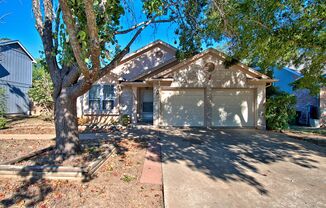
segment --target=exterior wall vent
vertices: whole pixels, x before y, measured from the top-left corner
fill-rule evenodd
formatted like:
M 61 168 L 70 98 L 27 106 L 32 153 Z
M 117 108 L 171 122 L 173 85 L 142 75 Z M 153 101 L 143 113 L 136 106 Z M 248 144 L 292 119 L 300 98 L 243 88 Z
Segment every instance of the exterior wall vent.
M 204 65 L 204 69 L 209 72 L 213 72 L 215 68 L 215 64 L 211 62 L 209 62 Z

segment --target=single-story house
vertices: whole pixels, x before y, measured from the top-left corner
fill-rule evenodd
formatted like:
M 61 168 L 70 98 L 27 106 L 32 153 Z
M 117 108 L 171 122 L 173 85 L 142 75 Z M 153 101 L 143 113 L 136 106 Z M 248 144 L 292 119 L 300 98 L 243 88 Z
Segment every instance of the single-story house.
M 273 78 L 279 81 L 272 84 L 282 91 L 295 95 L 296 99 L 296 110 L 299 114 L 299 118 L 298 123 L 306 125 L 316 125 L 309 122 L 311 117 L 316 117 L 316 115 L 312 116 L 317 113 L 317 117 L 320 117 L 320 123 L 322 126 L 325 121 L 326 111 L 326 96 L 326 87 L 321 87 L 319 95 L 315 96 L 310 95 L 310 91 L 307 89 L 303 89 L 293 90 L 291 84 L 295 81 L 303 77 L 303 76 L 299 71 L 286 67 L 281 70 L 274 68 L 273 73 Z M 316 119 L 318 118 L 313 118 Z
M 0 43 L 0 88 L 5 89 L 6 95 L 6 114 L 29 114 L 30 108 L 30 100 L 28 96 L 28 91 L 32 84 L 32 66 L 35 61 L 33 57 L 19 41 L 15 40 L 2 40 Z
M 88 116 L 95 118 L 111 119 L 126 115 L 130 116 L 132 123 L 149 122 L 156 126 L 190 126 L 213 127 L 242 127 L 265 128 L 265 95 L 266 89 L 274 80 L 265 75 L 260 73 L 249 67 L 239 63 L 226 69 L 223 63 L 226 57 L 223 53 L 211 48 L 184 61 L 177 61 L 176 56 L 176 48 L 162 41 L 156 41 L 129 55 L 122 60 L 121 64 L 112 71 L 110 75 L 104 77 L 94 84 L 90 91 L 78 99 L 77 109 L 79 117 Z

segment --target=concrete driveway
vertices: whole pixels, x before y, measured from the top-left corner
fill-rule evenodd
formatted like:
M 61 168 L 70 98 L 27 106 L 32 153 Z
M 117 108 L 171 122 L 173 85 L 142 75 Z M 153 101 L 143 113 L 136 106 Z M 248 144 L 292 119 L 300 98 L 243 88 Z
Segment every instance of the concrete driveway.
M 200 129 L 167 129 L 160 131 L 159 135 L 162 145 L 162 158 L 164 193 L 165 206 L 169 208 L 196 207 L 283 207 L 326 207 L 326 149 L 310 143 L 289 138 L 282 134 L 270 132 L 246 129 L 216 129 L 212 130 Z

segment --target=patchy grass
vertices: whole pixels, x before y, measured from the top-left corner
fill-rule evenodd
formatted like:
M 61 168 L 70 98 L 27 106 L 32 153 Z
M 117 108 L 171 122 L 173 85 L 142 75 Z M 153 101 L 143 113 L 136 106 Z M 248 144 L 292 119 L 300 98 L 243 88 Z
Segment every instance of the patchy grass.
M 301 126 L 291 126 L 289 130 L 290 131 L 294 133 L 309 134 L 313 134 L 317 135 L 326 136 L 326 128 L 316 128 Z
M 135 179 L 135 177 L 133 176 L 124 174 L 121 178 L 121 180 L 128 183 Z

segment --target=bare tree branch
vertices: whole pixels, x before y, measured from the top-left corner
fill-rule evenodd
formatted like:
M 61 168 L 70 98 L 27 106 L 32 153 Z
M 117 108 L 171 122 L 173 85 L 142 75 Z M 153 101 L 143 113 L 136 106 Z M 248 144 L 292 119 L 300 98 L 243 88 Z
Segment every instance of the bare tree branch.
M 79 68 L 78 70 L 78 66 L 74 65 L 70 67 L 66 67 L 69 68 L 65 71 L 68 71 L 68 74 L 65 75 L 62 82 L 62 87 L 68 87 L 75 83 L 76 83 L 79 78 L 81 74 Z
M 110 63 L 100 70 L 96 80 L 92 80 L 92 81 L 96 81 L 104 76 L 119 65 L 124 56 L 129 53 L 130 49 L 130 47 L 136 39 L 147 26 L 154 22 L 158 15 L 155 15 L 149 20 L 145 22 L 141 28 L 139 28 L 132 38 L 122 51 L 115 56 L 114 58 Z M 82 95 L 88 91 L 93 83 L 84 77 L 78 81 L 75 85 L 71 86 L 69 90 L 71 94 L 79 96 Z
M 41 11 L 40 6 L 40 1 L 38 0 L 33 0 L 33 4 L 32 8 L 36 22 L 35 25 L 36 23 L 36 28 L 41 36 L 43 36 L 43 26 L 44 28 L 43 24 Z
M 43 3 L 44 3 L 45 19 L 45 24 L 48 21 L 52 22 L 51 23 L 52 25 L 53 16 L 54 18 L 53 14 L 53 10 L 52 1 L 50 0 L 44 0 Z
M 66 25 L 66 28 L 70 38 L 69 40 L 70 40 L 71 45 L 74 55 L 75 58 L 79 67 L 83 74 L 88 80 L 89 77 L 89 71 L 83 59 L 82 53 L 83 54 L 78 41 L 77 38 L 76 30 L 75 25 L 75 21 L 72 14 L 68 4 L 67 1 L 63 0 L 59 0 L 63 14 L 63 18 Z
M 55 86 L 61 86 L 60 75 L 58 68 L 58 65 L 54 54 L 53 53 L 53 44 L 52 23 L 53 18 L 52 5 L 52 1 L 50 0 L 45 0 L 43 1 L 44 5 L 44 11 L 45 17 L 43 23 L 43 18 L 41 10 L 40 1 L 38 0 L 33 0 L 33 5 L 32 7 L 36 22 L 36 27 L 41 37 L 43 43 L 46 59 L 49 69 L 51 77 L 52 80 Z
M 7 16 L 8 16 L 12 13 L 7 13 L 0 16 L 0 23 L 4 23 L 2 20 Z
M 89 37 L 88 43 L 89 41 L 91 55 L 92 65 L 92 76 L 97 76 L 97 73 L 100 67 L 100 62 L 99 58 L 100 54 L 100 45 L 98 37 L 98 30 L 96 22 L 96 15 L 94 14 L 93 5 L 93 1 L 85 0 L 84 0 L 86 17 L 87 19 L 87 25 Z
M 56 13 L 56 17 L 54 18 L 56 18 L 55 25 L 55 31 L 56 37 L 54 46 L 55 54 L 59 53 L 58 52 L 59 40 L 59 33 L 60 19 L 61 7 L 59 6 Z
M 131 27 L 125 30 L 117 31 L 114 33 L 118 35 L 121 34 L 125 34 L 130 32 L 146 24 L 147 22 L 148 21 L 143 21 L 145 22 L 142 22 Z M 177 18 L 169 18 L 171 19 L 157 20 L 152 22 L 152 24 L 161 23 L 165 23 L 174 21 Z
M 136 39 L 146 27 L 155 21 L 155 18 L 159 15 L 155 15 L 149 20 L 143 23 L 141 28 L 139 28 L 132 38 L 123 50 L 112 60 L 109 65 L 105 67 L 101 70 L 99 78 L 100 77 L 102 77 L 114 68 L 118 66 L 123 57 L 130 51 L 130 47 Z M 112 63 L 113 61 L 113 64 L 110 64 Z

